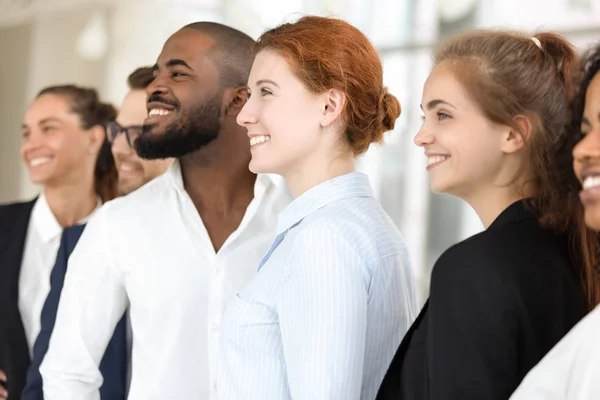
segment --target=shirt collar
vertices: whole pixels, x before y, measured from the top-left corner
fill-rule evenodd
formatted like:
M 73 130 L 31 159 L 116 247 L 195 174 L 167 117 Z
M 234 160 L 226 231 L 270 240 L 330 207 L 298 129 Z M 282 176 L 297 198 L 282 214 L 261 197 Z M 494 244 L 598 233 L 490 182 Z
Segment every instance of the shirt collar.
M 48 203 L 43 190 L 35 204 L 32 211 L 32 218 L 35 228 L 43 242 L 48 243 L 53 239 L 60 236 L 63 230 L 52 211 Z M 97 195 L 97 205 L 93 212 L 78 222 L 77 224 L 83 224 L 99 209 L 102 204 L 101 200 Z
M 255 184 L 254 191 L 254 196 L 258 197 L 268 189 L 271 184 L 279 188 L 286 184 L 284 178 L 278 175 L 272 174 L 258 174 Z M 180 162 L 177 158 L 167 170 L 167 174 L 170 178 L 176 189 L 181 193 L 185 193 Z
M 536 217 L 531 211 L 526 208 L 525 200 L 518 200 L 505 209 L 492 223 L 487 229 L 492 229 L 497 228 L 510 223 L 514 223 L 526 220 L 532 219 L 536 219 Z
M 321 183 L 305 192 L 298 197 L 282 211 L 279 217 L 277 229 L 277 235 L 285 231 L 302 220 L 310 214 L 317 210 L 342 199 L 361 197 L 374 197 L 372 189 L 367 175 L 359 172 L 355 172 L 342 175 Z

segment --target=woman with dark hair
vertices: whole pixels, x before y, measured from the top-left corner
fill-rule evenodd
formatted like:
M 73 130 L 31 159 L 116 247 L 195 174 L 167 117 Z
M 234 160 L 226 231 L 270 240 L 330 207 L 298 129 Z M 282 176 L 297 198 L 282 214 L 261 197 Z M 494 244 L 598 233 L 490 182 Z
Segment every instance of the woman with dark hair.
M 34 346 L 44 323 L 43 309 L 51 289 L 51 279 L 64 229 L 83 224 L 101 204 L 115 197 L 117 177 L 113 159 L 103 126 L 116 117 L 116 110 L 112 105 L 101 102 L 95 90 L 71 85 L 49 87 L 41 91 L 27 109 L 22 127 L 21 156 L 27 168 L 32 182 L 42 186 L 41 194 L 32 201 L 0 206 L 0 356 L 0 375 L 12 399 L 20 399 L 26 380 L 27 369 L 35 353 Z M 7 393 L 0 385 L 0 398 Z
M 432 271 L 429 299 L 400 346 L 380 389 L 377 399 L 486 400 L 506 400 L 528 372 L 599 300 L 598 283 L 594 273 L 599 247 L 595 237 L 584 224 L 582 208 L 572 190 L 577 181 L 567 161 L 570 152 L 558 147 L 567 135 L 564 128 L 568 121 L 570 101 L 576 92 L 575 81 L 580 61 L 573 47 L 564 37 L 551 33 L 538 33 L 533 36 L 516 31 L 468 30 L 451 36 L 441 43 L 434 56 L 434 66 L 424 86 L 421 104 L 424 115 L 423 125 L 413 141 L 425 151 L 431 188 L 434 192 L 450 194 L 466 201 L 478 215 L 486 230 L 451 247 L 440 256 Z
M 600 393 L 600 347 L 597 340 L 600 335 L 600 309 L 598 306 L 569 332 L 526 377 L 510 399 L 515 400 L 585 400 L 598 398 Z M 586 225 L 594 231 L 593 240 L 598 241 L 597 232 L 600 232 L 600 73 L 600 44 L 588 51 L 583 63 L 584 76 L 577 96 L 573 102 L 570 135 L 565 143 L 567 150 L 572 148 L 573 168 L 580 184 L 572 193 L 578 193 L 583 205 Z M 594 269 L 595 277 L 598 271 Z

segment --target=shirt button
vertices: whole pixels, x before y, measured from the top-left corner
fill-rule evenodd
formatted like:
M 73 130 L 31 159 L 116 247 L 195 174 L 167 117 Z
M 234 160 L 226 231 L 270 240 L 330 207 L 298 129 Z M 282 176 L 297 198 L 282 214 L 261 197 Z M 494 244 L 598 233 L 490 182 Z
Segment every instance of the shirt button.
M 215 322 L 212 323 L 212 329 L 215 330 L 219 330 L 220 328 L 220 323 L 215 321 Z
M 222 274 L 222 270 L 217 268 L 215 268 L 215 273 L 214 271 L 215 276 L 221 276 Z

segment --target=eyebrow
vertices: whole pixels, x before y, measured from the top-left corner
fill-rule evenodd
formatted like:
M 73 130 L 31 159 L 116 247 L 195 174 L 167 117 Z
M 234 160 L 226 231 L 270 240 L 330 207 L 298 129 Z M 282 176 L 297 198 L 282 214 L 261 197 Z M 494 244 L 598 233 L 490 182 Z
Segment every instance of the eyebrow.
M 50 117 L 48 118 L 42 119 L 39 123 L 39 124 L 43 124 L 49 122 L 63 122 L 60 119 L 52 117 Z
M 262 80 L 258 80 L 256 83 L 257 86 L 262 84 L 267 83 L 272 85 L 278 88 L 280 87 L 273 81 L 268 79 L 260 79 Z
M 182 66 L 193 71 L 193 67 L 192 69 L 184 60 L 178 59 L 172 59 L 168 61 L 167 60 L 166 67 Z M 159 70 L 159 68 L 158 64 L 154 64 L 152 68 L 152 72 Z
M 47 118 L 43 119 L 37 123 L 40 125 L 50 122 L 62 122 L 60 119 L 52 117 Z M 28 125 L 23 123 L 21 126 L 22 129 L 24 129 L 28 128 Z
M 449 107 L 456 108 L 453 104 L 452 106 L 452 104 L 440 99 L 434 99 L 436 100 L 432 100 L 427 103 L 426 108 L 428 110 L 430 110 L 441 104 L 451 106 Z M 420 105 L 421 109 L 423 109 L 423 107 L 424 106 Z

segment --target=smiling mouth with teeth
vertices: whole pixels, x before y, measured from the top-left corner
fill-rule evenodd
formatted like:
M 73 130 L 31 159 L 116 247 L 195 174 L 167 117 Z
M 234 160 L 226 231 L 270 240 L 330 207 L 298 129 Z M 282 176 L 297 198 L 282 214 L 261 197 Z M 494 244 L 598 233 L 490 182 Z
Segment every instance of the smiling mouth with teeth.
M 155 108 L 156 109 L 151 109 L 148 114 L 148 117 L 165 116 L 170 114 L 171 112 L 170 110 Z
M 48 163 L 51 159 L 48 157 L 39 157 L 37 158 L 32 159 L 29 161 L 29 165 L 32 167 L 34 167 Z
M 250 139 L 250 145 L 253 146 L 270 141 L 271 137 L 266 135 L 258 135 L 260 136 L 255 136 L 251 138 Z
M 427 166 L 427 168 L 434 166 L 450 158 L 450 156 L 442 155 L 434 155 L 428 157 Z
M 594 188 L 600 186 L 600 175 L 594 175 L 586 177 L 583 181 L 582 186 L 584 190 L 586 190 Z

